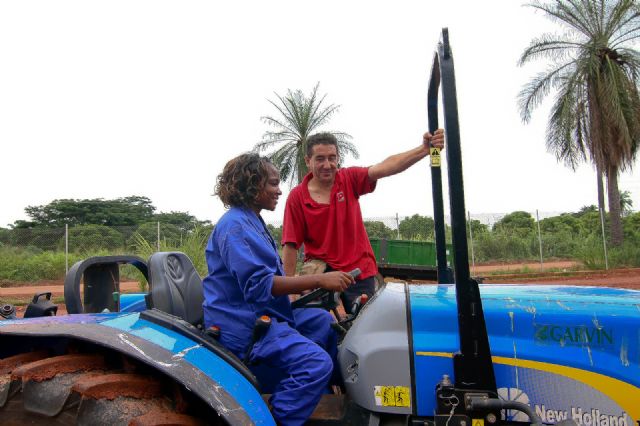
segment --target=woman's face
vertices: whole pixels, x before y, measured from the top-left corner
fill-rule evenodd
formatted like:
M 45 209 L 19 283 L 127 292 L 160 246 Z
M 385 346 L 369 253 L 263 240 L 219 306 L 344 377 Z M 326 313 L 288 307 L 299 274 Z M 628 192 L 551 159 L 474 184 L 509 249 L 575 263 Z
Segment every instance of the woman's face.
M 271 164 L 267 164 L 267 170 L 268 174 L 266 182 L 263 188 L 256 198 L 256 209 L 258 212 L 263 209 L 273 211 L 276 207 L 279 197 L 282 193 L 279 187 L 280 179 L 278 170 Z

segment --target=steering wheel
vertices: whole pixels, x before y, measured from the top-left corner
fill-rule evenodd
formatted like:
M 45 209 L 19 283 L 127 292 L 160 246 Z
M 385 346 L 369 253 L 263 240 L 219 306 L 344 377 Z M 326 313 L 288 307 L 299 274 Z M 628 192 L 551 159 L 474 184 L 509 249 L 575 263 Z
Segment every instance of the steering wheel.
M 322 288 L 318 288 L 307 294 L 292 302 L 292 308 L 300 308 L 319 307 L 329 311 L 335 310 L 339 303 L 339 297 L 336 292 L 328 290 Z M 361 270 L 357 268 L 349 272 L 349 275 L 355 278 L 361 274 Z M 312 303 L 316 300 L 320 300 L 316 303 Z

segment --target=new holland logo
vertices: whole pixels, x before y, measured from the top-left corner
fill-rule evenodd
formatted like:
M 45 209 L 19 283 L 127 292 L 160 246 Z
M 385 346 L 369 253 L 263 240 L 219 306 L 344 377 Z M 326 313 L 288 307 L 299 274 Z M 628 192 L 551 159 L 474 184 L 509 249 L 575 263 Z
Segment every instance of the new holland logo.
M 535 333 L 534 338 L 537 343 L 557 343 L 563 345 L 580 345 L 601 346 L 613 344 L 613 330 L 611 329 L 582 326 L 552 325 L 551 324 L 539 324 L 535 326 Z

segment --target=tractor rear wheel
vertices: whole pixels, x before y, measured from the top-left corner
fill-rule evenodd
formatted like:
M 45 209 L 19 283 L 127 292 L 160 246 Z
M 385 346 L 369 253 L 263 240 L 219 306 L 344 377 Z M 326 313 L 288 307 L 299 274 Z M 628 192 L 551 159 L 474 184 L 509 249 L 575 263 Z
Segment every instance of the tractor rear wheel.
M 206 423 L 188 414 L 189 408 L 188 398 L 180 386 L 161 375 L 138 369 L 135 363 L 121 356 L 118 362 L 113 362 L 113 356 L 107 357 L 101 353 L 73 353 L 53 357 L 41 351 L 24 353 L 0 360 L 0 416 L 3 425 L 166 425 L 197 425 Z

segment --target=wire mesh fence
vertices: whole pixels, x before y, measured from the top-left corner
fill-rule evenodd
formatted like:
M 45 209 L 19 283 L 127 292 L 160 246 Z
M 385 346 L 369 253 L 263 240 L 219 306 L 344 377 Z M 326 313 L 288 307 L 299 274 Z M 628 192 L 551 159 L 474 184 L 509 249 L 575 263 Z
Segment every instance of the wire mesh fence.
M 0 233 L 0 280 L 62 279 L 70 266 L 77 260 L 96 255 L 136 254 L 146 258 L 155 251 L 168 250 L 179 250 L 190 254 L 199 270 L 206 270 L 204 259 L 204 247 L 213 226 L 205 227 L 179 226 L 163 223 L 153 222 L 131 227 L 110 227 L 98 225 L 69 226 L 61 228 L 2 229 Z M 592 212 L 586 227 L 581 219 L 580 227 L 569 217 L 552 212 L 515 212 L 508 215 L 497 213 L 467 215 L 467 232 L 470 262 L 475 263 L 502 261 L 534 261 L 542 263 L 551 259 L 584 257 L 589 255 L 595 265 L 607 266 L 605 241 L 601 236 L 598 212 Z M 434 241 L 434 218 L 418 215 L 396 216 L 366 218 L 364 222 L 370 239 L 387 240 Z M 282 234 L 282 222 L 270 221 L 267 225 L 275 240 L 280 242 Z M 446 243 L 451 243 L 451 228 L 445 224 Z M 552 222 L 544 219 L 561 218 Z M 449 224 L 449 218 L 445 216 L 445 223 Z

